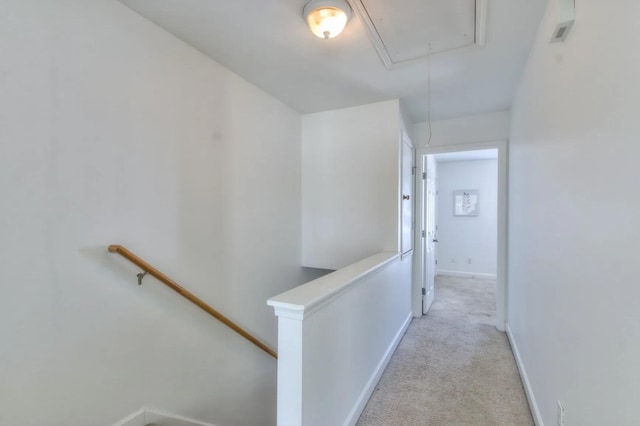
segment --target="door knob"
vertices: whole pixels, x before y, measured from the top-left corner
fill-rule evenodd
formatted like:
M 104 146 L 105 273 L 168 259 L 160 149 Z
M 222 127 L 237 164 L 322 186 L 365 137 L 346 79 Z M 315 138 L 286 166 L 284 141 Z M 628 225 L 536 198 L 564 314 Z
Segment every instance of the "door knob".
M 404 200 L 410 200 L 411 196 L 410 198 L 410 195 L 403 195 L 402 198 Z
M 432 240 L 434 243 L 438 243 L 439 241 L 437 238 Z

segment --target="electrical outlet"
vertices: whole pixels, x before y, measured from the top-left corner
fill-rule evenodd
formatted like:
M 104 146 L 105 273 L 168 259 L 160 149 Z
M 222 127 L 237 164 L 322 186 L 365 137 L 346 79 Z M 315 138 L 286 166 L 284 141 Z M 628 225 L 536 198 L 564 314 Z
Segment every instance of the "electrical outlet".
M 471 258 L 467 258 L 467 264 L 472 264 L 472 259 Z
M 455 263 L 455 259 L 453 258 L 451 258 L 451 263 Z
M 557 421 L 558 426 L 565 426 L 565 416 L 564 407 L 561 401 L 559 399 L 557 402 L 558 407 L 557 416 L 558 416 Z

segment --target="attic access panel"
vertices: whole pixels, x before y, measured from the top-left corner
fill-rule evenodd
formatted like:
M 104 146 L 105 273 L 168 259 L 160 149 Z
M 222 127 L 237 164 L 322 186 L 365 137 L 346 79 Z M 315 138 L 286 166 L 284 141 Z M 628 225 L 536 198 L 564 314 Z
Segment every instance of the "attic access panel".
M 389 68 L 402 63 L 418 60 L 427 57 L 429 53 L 435 53 L 484 43 L 484 24 L 487 0 L 351 0 L 352 5 L 368 30 L 371 39 L 385 65 Z

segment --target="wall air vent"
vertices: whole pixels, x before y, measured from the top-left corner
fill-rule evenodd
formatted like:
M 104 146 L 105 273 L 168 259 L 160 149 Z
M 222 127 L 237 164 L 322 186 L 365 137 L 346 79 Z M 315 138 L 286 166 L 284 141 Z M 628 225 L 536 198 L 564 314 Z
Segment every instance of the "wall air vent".
M 402 64 L 423 60 L 430 54 L 466 47 L 484 45 L 485 39 L 487 0 L 398 0 L 394 1 L 382 0 L 348 0 L 353 9 L 367 30 L 372 43 L 386 67 L 390 69 Z
M 552 43 L 563 42 L 566 38 L 575 20 L 575 0 L 557 0 L 557 26 L 554 31 L 550 42 Z

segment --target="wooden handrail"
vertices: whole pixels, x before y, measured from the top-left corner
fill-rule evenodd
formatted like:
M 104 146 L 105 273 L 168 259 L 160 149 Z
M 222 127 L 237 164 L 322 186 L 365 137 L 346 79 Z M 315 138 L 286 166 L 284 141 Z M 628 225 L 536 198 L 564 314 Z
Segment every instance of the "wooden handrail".
M 239 326 L 210 306 L 202 300 L 181 286 L 176 282 L 140 258 L 123 246 L 119 245 L 109 245 L 108 252 L 117 253 L 125 258 L 181 295 L 221 322 L 270 355 L 277 359 L 277 353 Z

